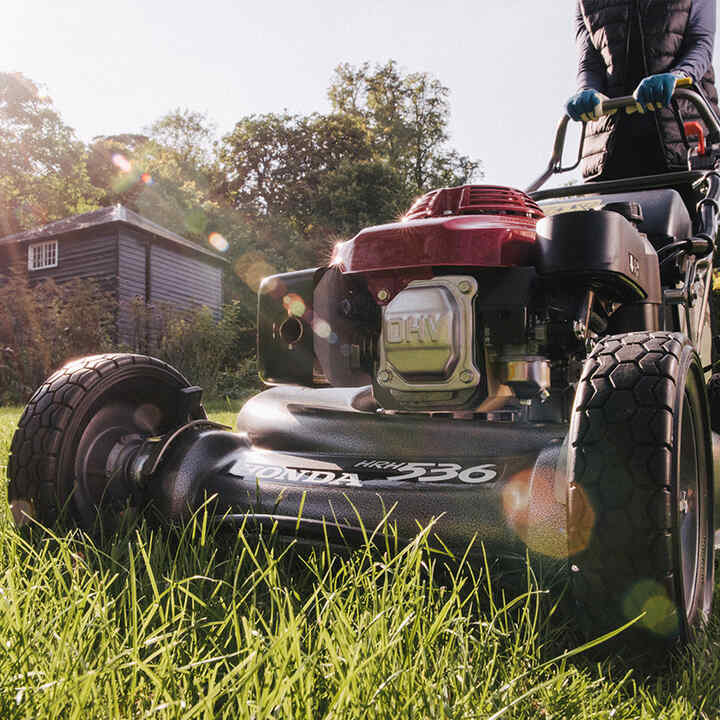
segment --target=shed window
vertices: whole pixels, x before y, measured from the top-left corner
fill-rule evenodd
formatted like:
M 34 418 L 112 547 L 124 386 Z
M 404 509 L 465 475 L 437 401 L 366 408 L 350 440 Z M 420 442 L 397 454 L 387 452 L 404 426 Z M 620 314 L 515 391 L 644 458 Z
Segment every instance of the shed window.
M 58 264 L 58 241 L 54 240 L 30 245 L 28 249 L 28 268 L 30 271 L 56 267 Z

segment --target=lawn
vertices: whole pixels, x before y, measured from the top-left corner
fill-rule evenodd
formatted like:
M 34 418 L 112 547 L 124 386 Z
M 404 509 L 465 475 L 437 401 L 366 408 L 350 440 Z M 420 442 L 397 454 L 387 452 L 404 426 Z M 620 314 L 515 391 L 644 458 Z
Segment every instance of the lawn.
M 349 718 L 714 718 L 720 713 L 720 611 L 704 639 L 658 668 L 632 668 L 620 658 L 600 662 L 586 653 L 559 657 L 577 646 L 555 616 L 546 595 L 533 589 L 516 597 L 489 590 L 488 572 L 455 566 L 443 572 L 427 550 L 426 534 L 399 552 L 382 554 L 365 548 L 343 559 L 323 550 L 302 550 L 238 531 L 216 530 L 201 513 L 183 529 L 157 529 L 130 521 L 115 536 L 94 542 L 77 532 L 15 531 L 2 501 L 0 517 L 0 717 L 10 718 Z M 8 448 L 19 408 L 0 408 L 0 479 L 5 480 Z M 234 411 L 218 408 L 212 417 L 231 425 Z

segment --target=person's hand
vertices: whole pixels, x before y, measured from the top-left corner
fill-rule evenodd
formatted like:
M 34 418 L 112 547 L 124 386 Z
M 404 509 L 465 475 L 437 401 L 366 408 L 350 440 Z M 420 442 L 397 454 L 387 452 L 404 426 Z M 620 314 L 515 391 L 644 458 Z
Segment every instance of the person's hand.
M 638 101 L 638 111 L 644 113 L 646 110 L 653 111 L 669 106 L 679 77 L 671 73 L 664 73 L 646 77 L 640 83 L 632 95 Z
M 595 90 L 589 89 L 580 92 L 572 96 L 566 103 L 566 113 L 575 121 L 579 121 L 588 122 L 599 119 L 602 114 L 602 105 L 604 101 L 608 100 L 607 96 Z

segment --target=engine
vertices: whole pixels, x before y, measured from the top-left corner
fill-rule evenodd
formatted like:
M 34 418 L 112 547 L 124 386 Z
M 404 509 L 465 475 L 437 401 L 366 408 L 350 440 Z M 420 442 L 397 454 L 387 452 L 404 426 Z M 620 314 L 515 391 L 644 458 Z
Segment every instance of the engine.
M 489 419 L 566 419 L 571 389 L 588 349 L 598 337 L 611 332 L 660 328 L 661 289 L 657 253 L 637 227 L 639 207 L 620 202 L 600 210 L 571 211 L 547 217 L 527 194 L 508 188 L 471 185 L 434 191 L 418 199 L 400 222 L 365 229 L 352 239 L 336 245 L 328 267 L 267 277 L 260 288 L 258 316 L 258 358 L 261 377 L 269 384 L 292 383 L 310 386 L 358 387 L 370 384 L 378 408 L 390 412 L 438 412 L 483 414 Z

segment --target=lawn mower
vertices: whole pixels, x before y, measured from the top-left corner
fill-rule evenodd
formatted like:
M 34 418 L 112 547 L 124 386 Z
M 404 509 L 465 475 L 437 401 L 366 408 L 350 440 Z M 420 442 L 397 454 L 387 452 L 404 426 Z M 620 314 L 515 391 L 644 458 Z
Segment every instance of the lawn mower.
M 694 104 L 710 133 L 697 123 L 683 126 L 688 148 L 688 171 L 538 190 L 553 175 L 570 169 L 561 164 L 569 118 L 561 119 L 547 171 L 526 191 L 478 184 L 439 189 L 420 197 L 399 222 L 368 228 L 335 246 L 327 266 L 264 278 L 258 300 L 258 366 L 261 379 L 272 387 L 245 403 L 233 432 L 206 419 L 199 388 L 160 360 L 133 354 L 100 355 L 72 361 L 53 375 L 33 395 L 14 434 L 9 462 L 9 498 L 15 520 L 53 523 L 62 511 L 86 529 L 126 507 L 152 505 L 168 522 L 181 521 L 209 500 L 220 523 L 245 523 L 302 541 L 350 545 L 383 527 L 408 542 L 427 524 L 446 549 L 482 548 L 488 561 L 525 558 L 561 567 L 579 625 L 595 636 L 635 620 L 639 636 L 684 643 L 709 616 L 714 584 L 714 532 L 719 498 L 716 470 L 720 457 L 720 383 L 712 379 L 711 284 L 720 195 L 720 123 L 700 92 L 678 87 L 674 98 Z M 634 98 L 607 100 L 604 113 L 636 107 Z

